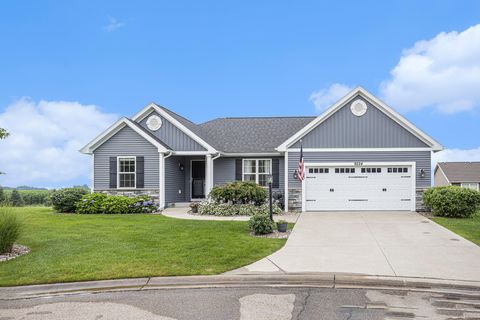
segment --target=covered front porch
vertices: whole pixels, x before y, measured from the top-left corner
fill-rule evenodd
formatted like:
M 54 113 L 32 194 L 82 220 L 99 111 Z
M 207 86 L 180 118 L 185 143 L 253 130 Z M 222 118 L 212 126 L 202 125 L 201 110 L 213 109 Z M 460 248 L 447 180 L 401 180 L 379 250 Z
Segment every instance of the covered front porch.
M 159 178 L 160 183 L 159 202 L 160 208 L 170 207 L 176 203 L 183 203 L 204 200 L 208 195 L 214 184 L 213 167 L 215 156 L 211 154 L 199 153 L 192 152 L 186 153 L 160 153 L 159 162 Z

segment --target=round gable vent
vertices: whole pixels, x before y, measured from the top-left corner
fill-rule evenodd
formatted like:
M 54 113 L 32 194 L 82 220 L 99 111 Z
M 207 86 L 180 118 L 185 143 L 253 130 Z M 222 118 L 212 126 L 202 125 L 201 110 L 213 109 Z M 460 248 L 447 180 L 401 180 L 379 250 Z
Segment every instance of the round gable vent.
M 153 115 L 148 118 L 146 123 L 149 130 L 155 131 L 158 130 L 161 126 L 162 125 L 162 121 L 160 117 L 156 115 Z
M 357 116 L 361 116 L 365 114 L 367 110 L 367 105 L 363 100 L 359 99 L 358 99 L 354 101 L 353 101 L 350 108 L 352 113 Z

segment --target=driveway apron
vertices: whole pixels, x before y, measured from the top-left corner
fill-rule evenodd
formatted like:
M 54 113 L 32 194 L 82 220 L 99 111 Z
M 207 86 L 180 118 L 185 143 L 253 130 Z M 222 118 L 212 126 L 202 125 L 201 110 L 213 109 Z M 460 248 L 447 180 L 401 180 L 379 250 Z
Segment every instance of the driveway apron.
M 316 212 L 302 213 L 284 247 L 270 256 L 245 268 L 249 272 L 264 272 L 309 273 L 313 272 L 342 273 L 449 279 L 480 281 L 480 247 L 444 228 L 417 213 L 407 212 L 378 212 Z

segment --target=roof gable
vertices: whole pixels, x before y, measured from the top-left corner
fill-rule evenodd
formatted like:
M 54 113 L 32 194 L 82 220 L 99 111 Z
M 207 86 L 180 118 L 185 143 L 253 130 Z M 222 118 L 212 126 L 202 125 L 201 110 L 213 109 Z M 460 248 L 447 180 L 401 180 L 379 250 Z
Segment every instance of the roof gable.
M 155 137 L 169 146 L 174 151 L 206 151 L 206 148 L 201 145 L 196 141 L 181 130 L 164 117 L 154 110 L 152 110 L 144 119 L 138 122 L 141 127 Z M 147 121 L 150 115 L 156 115 L 162 120 L 162 124 L 158 130 L 153 131 L 149 129 L 147 125 Z
M 480 162 L 438 162 L 436 170 L 439 168 L 451 183 L 466 182 L 475 182 L 480 183 Z
M 159 141 L 153 136 L 147 132 L 140 126 L 136 124 L 127 118 L 123 117 L 95 138 L 82 148 L 80 150 L 81 153 L 92 154 L 94 150 L 100 146 L 125 127 L 129 127 L 142 137 L 153 145 L 158 148 L 159 152 L 167 152 L 169 147 Z
M 442 146 L 437 142 L 415 126 L 402 116 L 389 107 L 377 98 L 361 87 L 358 87 L 349 93 L 316 118 L 277 147 L 277 151 L 285 151 L 316 128 L 331 118 L 351 101 L 356 97 L 360 97 L 371 106 L 379 110 L 379 111 L 421 142 L 427 147 L 434 151 L 438 151 L 442 150 Z M 364 148 L 362 146 L 355 148 Z M 416 141 L 410 141 L 415 143 Z
M 152 111 L 156 112 L 176 127 L 203 147 L 210 153 L 217 153 L 217 150 L 202 138 L 203 135 L 200 128 L 196 124 L 164 107 L 151 103 L 134 115 L 133 120 L 139 123 L 149 115 Z

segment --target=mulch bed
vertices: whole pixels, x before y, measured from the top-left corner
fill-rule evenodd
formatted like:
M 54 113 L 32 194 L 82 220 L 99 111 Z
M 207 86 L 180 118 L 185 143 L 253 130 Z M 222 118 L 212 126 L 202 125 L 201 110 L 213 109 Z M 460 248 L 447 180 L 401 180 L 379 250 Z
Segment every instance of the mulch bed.
M 0 262 L 11 260 L 20 256 L 26 254 L 30 252 L 30 248 L 27 247 L 22 245 L 16 244 L 14 244 L 12 249 L 11 252 L 7 253 L 0 254 Z
M 264 238 L 284 239 L 287 239 L 289 236 L 291 232 L 291 230 L 289 230 L 286 232 L 279 232 L 276 230 L 274 230 L 274 232 L 268 234 L 262 235 L 256 235 L 252 232 L 249 234 L 255 237 Z

